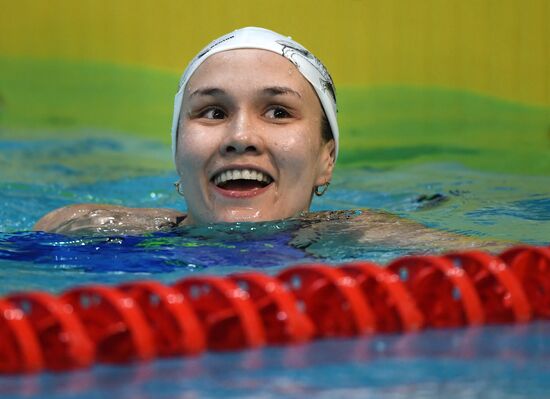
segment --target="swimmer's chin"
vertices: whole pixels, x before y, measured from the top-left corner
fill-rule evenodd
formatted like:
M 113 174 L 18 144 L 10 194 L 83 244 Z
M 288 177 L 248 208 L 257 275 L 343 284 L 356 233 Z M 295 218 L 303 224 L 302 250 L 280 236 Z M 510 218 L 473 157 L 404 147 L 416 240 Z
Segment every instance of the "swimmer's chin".
M 259 215 L 245 213 L 245 214 L 228 214 L 221 215 L 217 217 L 213 217 L 198 219 L 191 216 L 186 217 L 180 224 L 180 226 L 201 226 L 214 224 L 237 223 L 249 223 L 271 221 L 277 219 L 263 217 Z
M 309 214 L 307 210 L 298 212 L 294 214 L 285 214 L 275 215 L 253 208 L 232 208 L 218 214 L 211 214 L 203 218 L 195 218 L 192 214 L 188 214 L 186 218 L 181 222 L 180 226 L 195 226 L 230 223 L 252 223 L 273 222 L 295 218 L 299 218 Z

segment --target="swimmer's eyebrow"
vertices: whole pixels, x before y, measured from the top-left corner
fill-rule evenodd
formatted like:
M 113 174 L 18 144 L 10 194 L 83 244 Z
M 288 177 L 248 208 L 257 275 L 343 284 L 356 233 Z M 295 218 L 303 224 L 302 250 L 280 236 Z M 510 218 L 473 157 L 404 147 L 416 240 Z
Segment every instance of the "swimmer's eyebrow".
M 298 97 L 301 98 L 301 94 L 296 91 L 290 88 L 282 86 L 274 86 L 270 87 L 267 87 L 262 90 L 262 92 L 270 96 L 274 96 L 281 95 L 290 94 Z
M 227 94 L 225 91 L 219 88 L 213 87 L 206 87 L 208 88 L 204 88 L 198 89 L 192 92 L 189 97 L 190 98 L 197 95 L 204 96 L 226 96 Z
M 280 86 L 271 86 L 261 89 L 262 94 L 269 96 L 287 95 L 288 94 L 296 96 L 301 99 L 301 94 L 298 92 L 288 87 Z M 222 89 L 215 87 L 208 87 L 204 88 L 201 88 L 194 91 L 190 94 L 189 98 L 196 96 L 228 96 L 227 92 Z

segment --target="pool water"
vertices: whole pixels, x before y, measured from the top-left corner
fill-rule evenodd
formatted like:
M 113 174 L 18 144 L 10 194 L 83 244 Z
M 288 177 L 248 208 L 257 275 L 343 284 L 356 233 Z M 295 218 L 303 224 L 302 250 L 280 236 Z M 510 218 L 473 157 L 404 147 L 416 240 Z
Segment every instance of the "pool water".
M 431 247 L 392 242 L 362 242 L 349 238 L 361 235 L 353 220 L 362 209 L 385 210 L 432 227 L 485 240 L 548 245 L 550 234 L 550 177 L 481 172 L 453 163 L 428 162 L 393 168 L 339 169 L 326 195 L 314 200 L 312 211 L 327 211 L 314 220 L 307 217 L 267 223 L 222 224 L 135 236 L 107 235 L 68 236 L 29 231 L 40 216 L 59 206 L 81 202 L 99 202 L 133 206 L 186 208 L 171 184 L 177 179 L 166 159 L 169 149 L 163 145 L 138 138 L 118 138 L 99 132 L 87 132 L 77 138 L 0 140 L 0 186 L 2 193 L 0 215 L 0 295 L 19 290 L 42 290 L 58 293 L 77 284 L 96 283 L 115 284 L 123 281 L 150 278 L 169 283 L 194 273 L 225 274 L 254 268 L 272 274 L 291 264 L 312 261 L 334 264 L 364 258 L 383 264 L 405 254 L 438 251 Z M 368 337 L 350 340 L 326 340 L 298 346 L 219 354 L 210 353 L 198 358 L 163 360 L 121 367 L 99 366 L 71 373 L 0 377 L 0 397 L 168 397 L 314 397 L 431 398 L 542 398 L 549 393 L 550 323 L 538 322 L 525 325 L 499 326 Z M 319 222 L 326 228 L 315 228 Z
M 529 325 L 427 331 L 417 334 L 379 336 L 349 340 L 326 340 L 304 345 L 221 354 L 209 353 L 197 358 L 165 360 L 119 367 L 100 365 L 91 369 L 62 374 L 44 374 L 29 376 L 3 377 L 0 386 L 1 397 L 80 398 L 203 398 L 208 397 L 253 398 L 390 398 L 395 399 L 418 398 L 482 398 L 501 399 L 546 398 L 550 389 L 550 342 L 547 338 L 550 331 L 550 323 L 535 322 Z

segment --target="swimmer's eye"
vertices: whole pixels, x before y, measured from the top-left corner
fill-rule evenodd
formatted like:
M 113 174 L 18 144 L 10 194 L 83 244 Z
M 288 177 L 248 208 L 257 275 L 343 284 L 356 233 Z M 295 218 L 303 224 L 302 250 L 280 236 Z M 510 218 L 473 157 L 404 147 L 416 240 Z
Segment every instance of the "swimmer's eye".
M 226 115 L 226 114 L 222 109 L 218 108 L 208 108 L 197 114 L 201 118 L 217 120 L 225 119 Z
M 291 115 L 285 108 L 278 106 L 277 107 L 273 107 L 268 110 L 264 115 L 268 118 L 275 119 L 280 119 L 289 118 L 292 116 Z

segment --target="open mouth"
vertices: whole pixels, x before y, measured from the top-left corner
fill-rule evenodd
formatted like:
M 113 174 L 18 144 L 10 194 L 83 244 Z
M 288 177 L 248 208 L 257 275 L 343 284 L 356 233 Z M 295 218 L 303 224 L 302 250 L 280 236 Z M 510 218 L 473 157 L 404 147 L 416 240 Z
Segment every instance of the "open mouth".
M 266 187 L 273 182 L 273 178 L 267 174 L 253 169 L 230 169 L 218 173 L 212 177 L 211 181 L 218 187 L 225 190 L 238 191 L 247 191 Z

